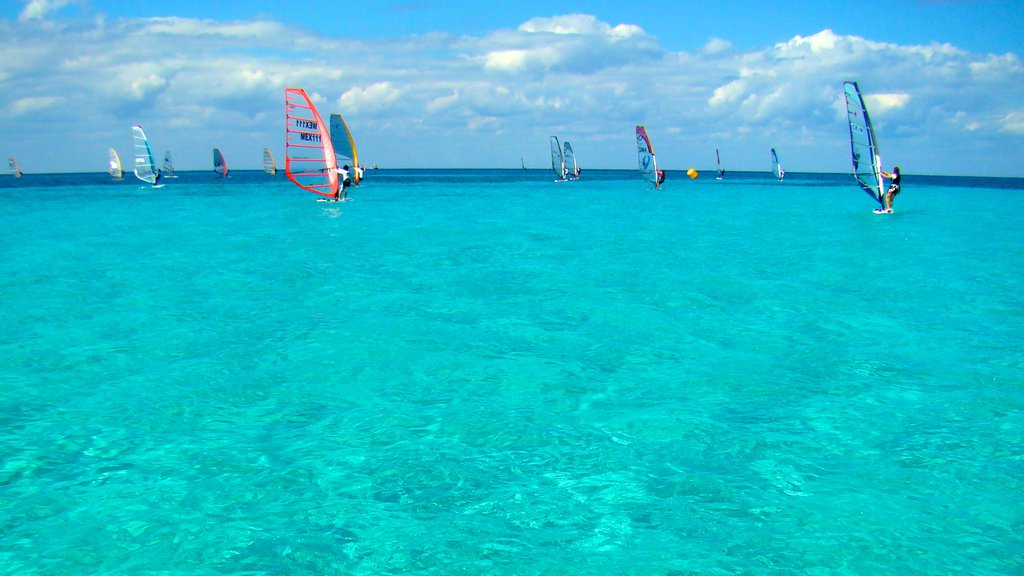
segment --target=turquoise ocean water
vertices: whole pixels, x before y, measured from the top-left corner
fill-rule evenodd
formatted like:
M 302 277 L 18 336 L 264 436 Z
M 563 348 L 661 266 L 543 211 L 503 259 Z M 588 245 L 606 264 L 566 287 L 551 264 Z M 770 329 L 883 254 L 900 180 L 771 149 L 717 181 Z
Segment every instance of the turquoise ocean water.
M 206 172 L 186 172 L 158 192 L 100 174 L 0 176 L 0 574 L 288 574 L 999 575 L 1024 573 L 1024 247 L 1024 179 L 907 177 L 893 215 L 879 216 L 849 175 L 788 174 L 785 184 L 756 173 L 690 181 L 673 171 L 663 191 L 649 190 L 634 171 L 584 171 L 581 182 L 555 184 L 547 172 L 379 170 L 342 205 L 319 203 L 281 177 L 238 171 L 223 181 Z

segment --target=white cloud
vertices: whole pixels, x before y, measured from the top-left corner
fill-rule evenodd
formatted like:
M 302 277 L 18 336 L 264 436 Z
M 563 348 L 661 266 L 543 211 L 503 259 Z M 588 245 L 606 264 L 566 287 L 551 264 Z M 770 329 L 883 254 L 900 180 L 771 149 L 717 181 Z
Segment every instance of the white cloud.
M 632 124 L 645 123 L 665 156 L 704 153 L 710 146 L 757 151 L 769 146 L 800 147 L 808 169 L 845 169 L 845 108 L 840 91 L 844 80 L 858 80 L 886 147 L 901 138 L 905 156 L 921 149 L 919 163 L 933 162 L 937 155 L 926 146 L 952 130 L 1006 149 L 1019 148 L 1023 122 L 1018 88 L 1024 84 L 1024 69 L 1017 55 L 974 54 L 948 44 L 908 46 L 822 31 L 751 50 L 736 49 L 726 38 L 712 38 L 695 53 L 668 52 L 634 23 L 606 23 L 588 14 L 531 19 L 516 27 L 461 38 L 442 33 L 376 40 L 333 39 L 271 21 L 222 22 L 182 18 L 114 19 L 54 26 L 43 36 L 35 24 L 8 24 L 0 41 L 0 110 L 0 134 L 25 133 L 24 145 L 30 145 L 38 126 L 26 122 L 35 112 L 45 113 L 55 126 L 66 125 L 87 146 L 105 150 L 137 122 L 153 128 L 153 137 L 182 142 L 179 162 L 188 167 L 190 149 L 205 167 L 211 138 L 228 154 L 232 138 L 239 147 L 271 144 L 279 139 L 284 87 L 304 87 L 324 114 L 339 110 L 361 140 L 360 151 L 393 156 L 388 165 L 437 165 L 431 155 L 441 135 L 469 130 L 491 134 L 461 152 L 457 161 L 489 163 L 512 148 L 516 159 L 553 133 L 571 136 L 580 154 L 611 167 L 630 165 Z
M 19 21 L 39 20 L 43 20 L 53 12 L 73 3 L 73 0 L 30 0 L 19 15 Z

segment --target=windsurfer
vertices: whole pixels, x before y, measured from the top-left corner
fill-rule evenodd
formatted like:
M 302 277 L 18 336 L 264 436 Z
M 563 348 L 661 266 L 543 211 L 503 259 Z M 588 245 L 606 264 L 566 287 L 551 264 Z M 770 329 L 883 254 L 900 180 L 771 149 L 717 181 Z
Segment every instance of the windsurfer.
M 660 187 L 660 185 L 664 183 L 666 177 L 664 171 L 659 169 L 656 173 L 657 179 L 657 186 Z
M 901 190 L 901 181 L 900 168 L 896 165 L 892 172 L 880 171 L 882 177 L 890 179 L 892 181 L 884 198 L 884 207 L 887 212 L 892 212 L 894 208 L 892 208 L 895 196 L 899 194 Z

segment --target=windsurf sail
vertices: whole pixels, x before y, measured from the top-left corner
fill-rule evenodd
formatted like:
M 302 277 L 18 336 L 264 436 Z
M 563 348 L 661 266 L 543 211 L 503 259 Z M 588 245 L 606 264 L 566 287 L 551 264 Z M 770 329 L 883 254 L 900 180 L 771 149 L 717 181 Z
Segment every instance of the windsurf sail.
M 785 172 L 779 160 L 775 149 L 773 147 L 771 150 L 771 169 L 773 174 L 777 179 L 782 180 L 784 179 Z
M 9 157 L 8 159 L 10 171 L 15 178 L 20 178 L 22 175 L 19 165 L 14 157 Z
M 109 148 L 108 155 L 108 173 L 115 179 L 120 180 L 123 176 L 123 171 L 121 162 L 118 154 L 114 148 Z
M 330 117 L 330 136 L 336 158 L 336 164 L 340 166 L 347 165 L 351 168 L 350 172 L 353 185 L 358 183 L 360 179 L 359 175 L 359 171 L 354 169 L 358 164 L 358 156 L 354 139 L 346 124 L 339 113 L 332 113 Z
M 556 136 L 551 136 L 550 139 L 551 155 L 552 169 L 556 176 L 556 180 L 564 180 L 566 175 L 565 168 L 565 163 L 562 146 Z
M 263 152 L 263 169 L 267 174 L 274 175 L 276 174 L 276 164 L 273 156 L 269 148 L 264 147 Z
M 137 178 L 143 181 L 154 185 L 158 179 L 154 169 L 154 164 L 152 152 L 147 138 L 141 126 L 137 125 L 132 128 L 133 134 L 134 166 L 134 173 Z
M 636 125 L 636 139 L 638 151 L 639 169 L 645 180 L 655 185 L 656 189 L 660 187 L 658 180 L 658 171 L 655 154 L 649 137 L 643 125 Z
M 577 164 L 573 150 L 569 142 L 565 141 L 563 145 L 564 149 L 564 154 L 563 154 L 565 166 L 567 168 L 568 178 L 575 178 L 577 173 Z
M 213 154 L 214 172 L 221 177 L 226 177 L 229 172 L 228 167 L 225 161 L 224 157 L 219 148 L 213 148 Z
M 527 170 L 524 159 L 521 156 L 521 165 L 523 171 Z
M 719 151 L 717 148 L 716 151 L 717 175 L 716 179 L 721 181 L 724 177 L 725 172 L 723 168 L 722 170 Z
M 876 139 L 867 109 L 856 82 L 844 82 L 844 89 L 849 121 L 853 174 L 861 188 L 871 196 L 884 208 L 884 185 L 881 173 L 881 162 Z
M 336 157 L 329 130 L 304 90 L 299 88 L 285 88 L 285 97 L 286 141 L 285 146 L 285 172 L 287 177 L 299 187 L 323 196 L 330 197 L 335 196 L 339 189 Z
M 163 162 L 163 171 L 162 176 L 166 178 L 178 178 L 174 173 L 174 169 L 171 155 L 170 151 L 165 151 Z

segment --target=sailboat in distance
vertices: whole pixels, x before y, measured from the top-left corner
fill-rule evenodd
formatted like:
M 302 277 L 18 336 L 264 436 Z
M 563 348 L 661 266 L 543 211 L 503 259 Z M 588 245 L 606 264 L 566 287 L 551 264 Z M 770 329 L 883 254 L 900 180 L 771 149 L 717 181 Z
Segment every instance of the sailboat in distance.
M 779 160 L 775 149 L 771 147 L 771 166 L 772 174 L 780 181 L 784 180 L 785 172 Z
M 360 177 L 360 170 L 355 169 L 358 165 L 358 155 L 354 139 L 346 124 L 340 114 L 336 113 L 332 113 L 330 117 L 330 136 L 336 159 L 336 165 L 347 165 L 351 168 L 350 175 L 353 184 L 359 185 Z
M 565 181 L 566 169 L 563 150 L 561 144 L 556 136 L 551 136 L 550 139 L 551 157 L 552 169 L 556 176 L 556 182 Z
M 569 142 L 565 141 L 563 146 L 564 148 L 564 160 L 568 179 L 577 179 L 579 174 L 579 168 L 575 158 L 574 151 Z
M 645 180 L 653 184 L 657 190 L 664 179 L 663 173 L 658 169 L 655 154 L 649 137 L 643 125 L 636 125 L 636 140 L 638 152 L 639 169 Z
M 22 172 L 15 158 L 13 156 L 8 158 L 9 166 L 10 171 L 15 178 L 22 178 Z
M 178 178 L 174 173 L 174 169 L 171 155 L 170 151 L 165 151 L 163 162 L 163 170 L 162 177 L 167 178 Z
M 719 150 L 717 148 L 716 151 L 717 174 L 716 179 L 721 181 L 724 177 L 725 171 L 721 166 Z
M 337 167 L 337 161 L 329 130 L 304 90 L 300 88 L 285 88 L 285 110 L 286 130 L 285 153 L 285 172 L 287 177 L 300 188 L 328 198 L 335 197 L 339 190 Z
M 108 151 L 108 172 L 115 180 L 119 180 L 123 179 L 123 171 L 121 161 L 118 154 L 115 149 L 111 147 Z
M 864 102 L 857 82 L 844 82 L 844 90 L 849 122 L 852 160 L 853 168 L 853 175 L 862 189 L 878 202 L 881 208 L 885 209 L 884 190 L 884 182 L 881 175 L 881 162 L 876 137 Z
M 273 156 L 269 148 L 264 147 L 263 152 L 263 168 L 264 172 L 270 175 L 276 175 L 276 164 Z
M 154 168 L 154 164 L 151 147 L 145 134 L 140 125 L 132 127 L 133 137 L 134 165 L 134 174 L 140 180 L 155 185 L 158 178 Z
M 214 147 L 213 152 L 214 173 L 222 177 L 227 177 L 229 170 L 223 155 L 219 149 Z

